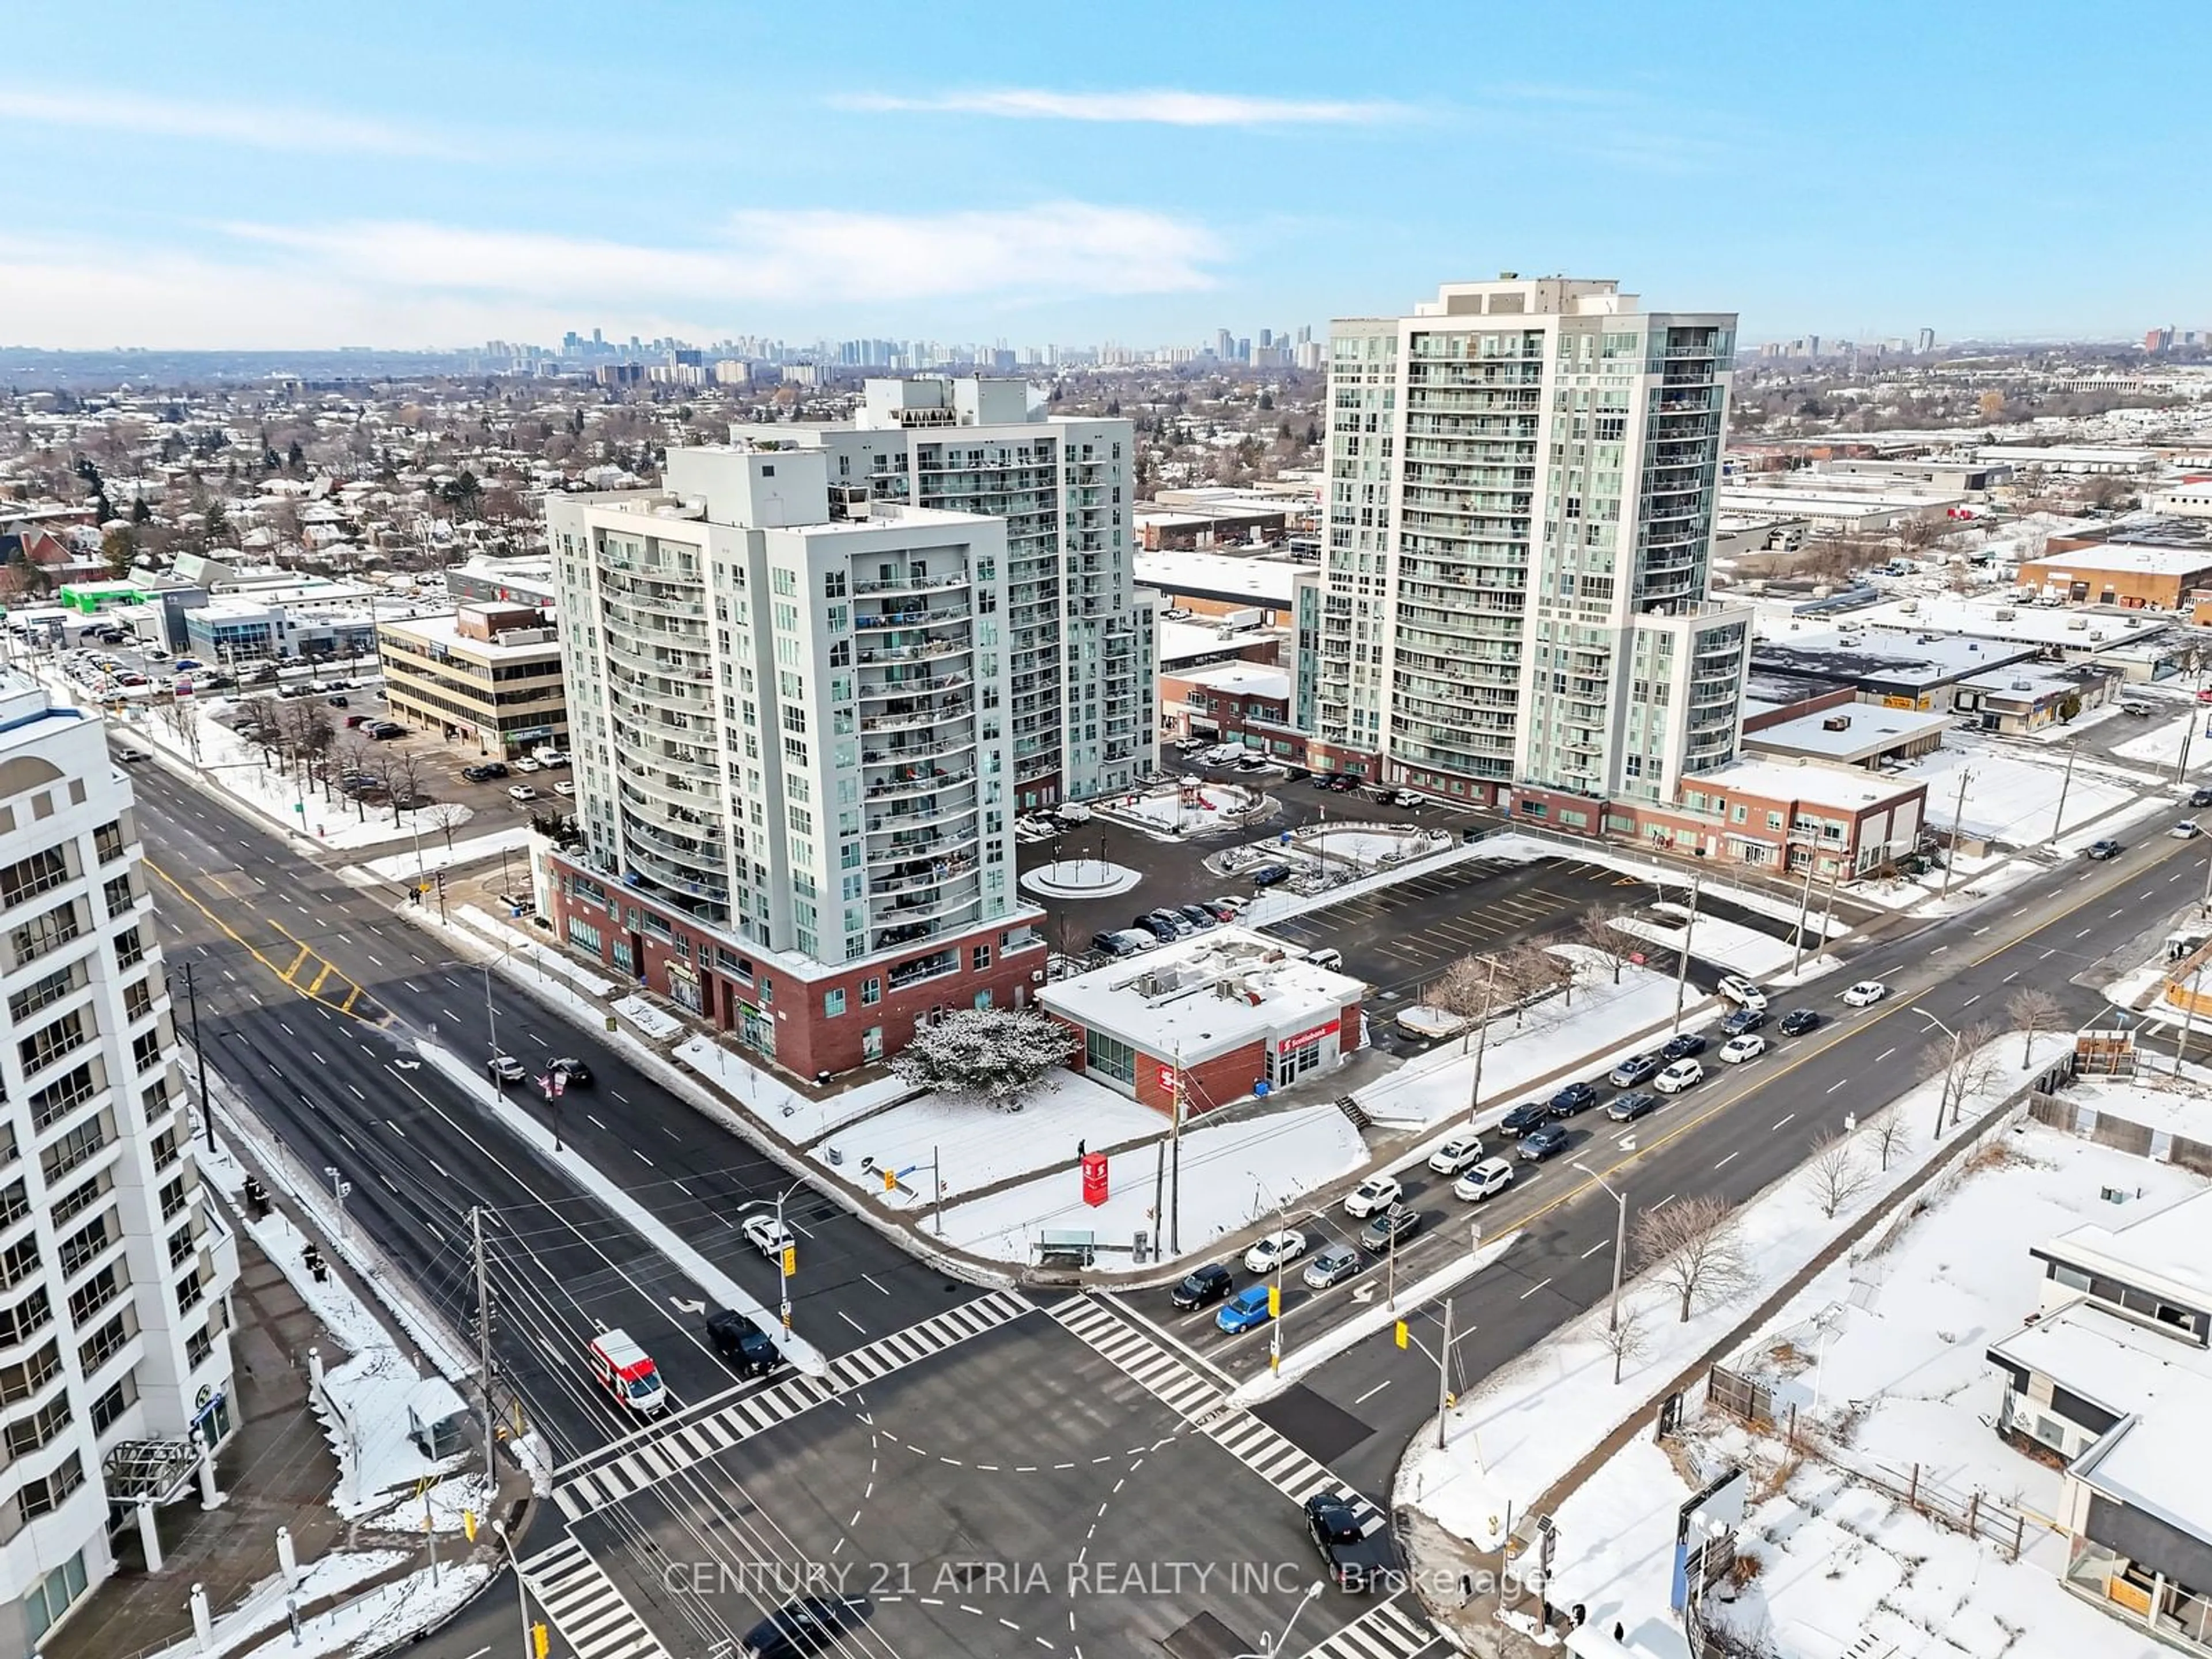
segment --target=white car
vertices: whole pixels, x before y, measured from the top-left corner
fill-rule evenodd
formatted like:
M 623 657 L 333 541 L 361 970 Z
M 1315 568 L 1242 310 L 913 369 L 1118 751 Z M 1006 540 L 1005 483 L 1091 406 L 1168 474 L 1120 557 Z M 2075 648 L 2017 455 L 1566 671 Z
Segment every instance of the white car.
M 538 792 L 529 785 L 516 784 L 510 787 L 507 792 L 512 799 L 520 803 L 537 799 Z
M 555 794 L 563 797 L 573 797 L 575 793 L 575 785 L 572 781 L 563 780 L 556 782 L 552 786 Z
M 1345 1198 L 1343 1206 L 1346 1214 L 1357 1219 L 1389 1208 L 1403 1198 L 1403 1188 L 1395 1178 L 1385 1174 L 1376 1174 L 1365 1179 Z
M 1303 1232 L 1291 1228 L 1261 1238 L 1249 1247 L 1243 1258 L 1243 1264 L 1249 1273 L 1266 1274 L 1303 1256 L 1310 1247 L 1310 1242 Z
M 1857 1008 L 1869 1006 L 1881 1000 L 1887 994 L 1887 987 L 1882 981 L 1869 980 L 1855 983 L 1841 994 L 1841 1000 L 1848 1006 Z
M 530 757 L 522 757 L 517 758 L 509 763 L 514 770 L 524 773 L 533 773 L 543 769 L 543 762 Z
M 788 1228 L 780 1224 L 773 1212 L 749 1215 L 740 1224 L 740 1232 L 763 1256 L 779 1261 L 785 1249 L 795 1242 Z
M 1747 1032 L 1732 1038 L 1719 1050 L 1717 1057 L 1721 1061 L 1730 1064 L 1739 1064 L 1759 1058 L 1767 1051 L 1766 1039 L 1755 1033 Z
M 1454 1136 L 1431 1154 L 1427 1162 L 1429 1170 L 1443 1175 L 1457 1176 L 1482 1158 L 1482 1141 L 1474 1133 Z
M 1720 980 L 1717 988 L 1719 994 L 1745 1008 L 1764 1012 L 1768 1005 L 1768 998 L 1759 988 L 1739 975 L 1729 975 Z
M 1674 1094 L 1687 1090 L 1703 1080 L 1705 1074 L 1703 1066 L 1696 1059 L 1686 1058 L 1672 1063 L 1658 1073 L 1653 1080 L 1653 1087 L 1662 1094 Z
M 2171 837 L 2179 839 L 2193 838 L 2201 833 L 2200 827 L 2194 819 L 2186 819 L 2177 823 L 2167 832 Z
M 1460 1177 L 1455 1183 L 1453 1190 L 1455 1198 L 1467 1202 L 1480 1202 L 1510 1188 L 1514 1183 L 1516 1170 L 1507 1158 L 1494 1157 L 1484 1160 Z

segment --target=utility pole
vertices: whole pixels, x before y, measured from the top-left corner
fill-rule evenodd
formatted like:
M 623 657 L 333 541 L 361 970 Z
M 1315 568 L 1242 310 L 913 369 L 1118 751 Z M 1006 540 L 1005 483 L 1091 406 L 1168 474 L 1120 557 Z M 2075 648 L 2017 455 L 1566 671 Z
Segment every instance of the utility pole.
M 346 1218 L 343 1200 L 350 1190 L 350 1182 L 343 1180 L 341 1170 L 336 1166 L 325 1166 L 325 1174 L 331 1182 L 337 1212 L 339 1232 L 341 1238 L 346 1237 Z
M 1825 951 L 1831 935 L 1830 931 L 1837 890 L 1843 872 L 1839 870 L 1832 874 L 1824 906 L 1821 933 L 1821 948 Z
M 1437 1415 L 1438 1431 L 1437 1449 L 1443 1450 L 1446 1442 L 1445 1415 L 1449 1401 L 1449 1361 L 1452 1343 L 1453 1302 L 1448 1297 L 1445 1302 L 1442 1340 L 1438 1352 L 1439 1372 Z
M 488 962 L 483 968 L 487 1014 L 489 1030 L 491 1056 L 495 1058 L 500 1052 L 496 1038 L 496 1018 L 492 989 L 491 965 Z
M 1475 1058 L 1468 1107 L 1470 1128 L 1480 1109 L 1483 1065 L 1486 1045 L 1487 1027 L 1490 1022 L 1498 966 L 1497 958 L 1493 956 L 1490 962 L 1476 1036 Z
M 2208 837 L 2208 855 L 2206 862 L 2206 873 L 2204 890 L 2200 904 L 2201 910 L 2212 914 L 2212 837 Z
M 1678 969 L 1675 1005 L 1673 1021 L 1674 1030 L 1679 1032 L 1683 1017 L 1686 994 L 1686 979 L 1699 896 L 1698 878 L 1693 874 L 1691 878 L 1689 915 L 1684 926 L 1683 943 L 1678 953 Z
M 1972 768 L 1962 768 L 1960 771 L 1951 842 L 1946 854 L 1943 879 L 1938 898 L 1948 898 L 1956 860 L 1959 853 L 1963 817 L 1963 806 L 1968 785 L 1974 775 Z
M 2178 1042 L 2172 1074 L 2179 1078 L 2185 1061 L 2186 1048 L 2193 1030 L 2193 1017 L 2203 968 L 2201 961 L 2191 975 L 2188 1000 L 2185 1004 L 2185 1019 Z
M 479 1378 L 483 1394 L 483 1418 L 487 1480 L 496 1487 L 495 1435 L 492 1382 L 491 1304 L 481 1206 L 471 1206 L 470 1220 L 477 1302 Z
M 2066 762 L 2058 797 L 2051 837 L 2054 843 L 2057 841 L 2063 830 L 2064 808 L 2079 744 L 2078 738 L 2068 743 Z
M 213 1103 L 209 1091 L 205 1050 L 202 1044 L 198 1015 L 194 963 L 188 959 L 183 964 L 192 1043 L 194 1048 L 206 1146 L 210 1152 L 217 1150 L 215 1132 Z M 2208 884 L 2212 885 L 2212 877 L 2208 877 Z
M 1796 928 L 1796 949 L 1791 972 L 1794 975 L 1802 967 L 1806 927 L 1809 913 L 1809 902 L 1817 861 L 1815 854 L 1808 848 L 1807 852 L 1806 875 Z
M 1945 1127 L 1946 1109 L 1949 1106 L 1954 1080 L 1960 1059 L 1960 1034 L 1954 1030 L 1950 1058 L 1944 1072 L 1934 1127 L 1934 1137 L 1939 1139 Z
M 944 1188 L 939 1164 L 940 1149 L 933 1145 L 931 1167 L 933 1181 L 933 1226 L 941 1237 L 943 1232 L 942 1218 L 942 1202 Z
M 1169 1155 L 1170 1164 L 1168 1212 L 1170 1257 L 1180 1257 L 1180 1141 L 1186 1109 L 1186 1085 L 1178 1043 L 1176 1054 Z

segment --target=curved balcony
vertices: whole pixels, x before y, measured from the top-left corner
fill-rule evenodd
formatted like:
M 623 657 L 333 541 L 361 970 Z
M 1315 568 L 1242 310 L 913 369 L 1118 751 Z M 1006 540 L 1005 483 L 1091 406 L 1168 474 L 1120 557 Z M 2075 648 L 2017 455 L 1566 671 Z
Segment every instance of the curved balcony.
M 868 882 L 869 896 L 909 892 L 942 885 L 975 873 L 979 866 L 973 854 L 957 854 L 943 859 L 915 859 L 906 864 L 891 866 L 888 873 L 871 876 Z
M 864 856 L 867 866 L 904 865 L 918 860 L 947 860 L 975 848 L 978 838 L 972 830 L 963 834 L 899 830 L 892 833 L 875 832 L 869 834 Z
M 864 666 L 927 662 L 957 654 L 965 655 L 972 650 L 972 643 L 964 637 L 958 639 L 922 639 L 908 643 L 885 646 L 879 649 L 860 650 L 855 654 L 856 664 Z
M 972 873 L 963 880 L 955 879 L 935 888 L 924 888 L 899 896 L 895 902 L 871 905 L 870 924 L 872 928 L 910 922 L 940 922 L 980 904 L 981 896 L 979 884 Z
M 619 820 L 625 845 L 634 848 L 642 844 L 677 866 L 692 872 L 694 878 L 720 885 L 726 878 L 726 855 L 721 843 L 684 835 L 652 823 L 625 807 Z
M 707 613 L 704 605 L 696 601 L 677 601 L 657 595 L 603 589 L 599 600 L 603 622 L 615 622 L 618 611 L 622 625 L 650 632 L 665 632 L 686 637 L 704 628 Z
M 719 799 L 717 793 L 703 787 L 687 786 L 655 773 L 625 767 L 618 769 L 616 781 L 617 799 L 624 805 L 650 812 L 672 815 L 682 812 L 700 813 L 702 804 L 712 806 Z
M 915 708 L 893 708 L 878 715 L 862 718 L 858 724 L 863 732 L 890 732 L 949 726 L 957 721 L 965 724 L 973 711 L 972 704 L 965 698 L 947 698 L 932 706 Z M 972 726 L 951 740 L 972 740 Z
M 676 712 L 648 709 L 610 708 L 610 724 L 626 743 L 653 757 L 669 755 L 690 765 L 711 764 L 708 758 L 716 748 L 712 726 Z
M 664 859 L 646 846 L 625 844 L 624 855 L 628 871 L 624 884 L 666 899 L 703 918 L 719 922 L 726 920 L 729 911 L 727 887 L 722 884 L 702 882 L 681 866 Z
M 610 663 L 617 663 L 638 674 L 651 677 L 663 677 L 678 683 L 685 682 L 712 685 L 714 678 L 712 661 L 703 640 L 696 653 L 654 655 L 607 630 L 603 635 L 603 647 Z
M 689 780 L 718 788 L 723 777 L 720 767 L 715 761 L 675 751 L 655 739 L 653 734 L 629 731 L 619 721 L 613 721 L 616 734 L 623 740 L 621 770 L 646 766 L 668 773 L 672 777 Z
M 924 794 L 970 782 L 976 776 L 973 768 L 949 769 L 927 769 L 903 767 L 891 776 L 866 784 L 865 797 L 871 801 L 893 800 Z
M 868 581 L 854 581 L 852 590 L 854 595 L 919 594 L 967 589 L 970 580 L 965 572 L 952 574 L 909 575 Z
M 976 806 L 976 793 L 972 783 L 925 796 L 896 810 L 882 811 L 867 818 L 866 829 L 870 836 L 885 834 L 903 829 L 916 829 L 939 824 L 953 818 L 972 817 Z
M 861 702 L 929 696 L 963 689 L 973 684 L 973 675 L 963 671 L 947 674 L 913 674 L 893 678 L 890 670 L 873 678 L 866 672 L 862 673 L 856 690 Z
M 890 744 L 861 751 L 864 768 L 873 769 L 911 766 L 922 761 L 973 750 L 975 739 L 970 735 L 916 744 Z
M 896 609 L 886 607 L 879 612 L 860 614 L 857 606 L 853 625 L 856 631 L 873 631 L 904 628 L 927 628 L 964 622 L 971 617 L 970 608 L 964 601 L 957 605 Z

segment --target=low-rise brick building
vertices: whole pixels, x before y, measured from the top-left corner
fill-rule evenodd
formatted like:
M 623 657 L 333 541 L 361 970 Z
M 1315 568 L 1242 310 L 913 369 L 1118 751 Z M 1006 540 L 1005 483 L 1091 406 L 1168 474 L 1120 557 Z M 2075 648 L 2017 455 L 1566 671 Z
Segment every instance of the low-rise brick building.
M 1632 838 L 1680 854 L 1774 871 L 1803 872 L 1809 863 L 1818 876 L 1848 879 L 1916 849 L 1926 817 L 1926 785 L 1919 780 L 1884 775 L 1855 766 L 1771 760 L 1744 760 L 1685 779 L 1674 804 L 1658 805 L 1616 801 L 1605 808 L 1604 830 L 1608 836 Z

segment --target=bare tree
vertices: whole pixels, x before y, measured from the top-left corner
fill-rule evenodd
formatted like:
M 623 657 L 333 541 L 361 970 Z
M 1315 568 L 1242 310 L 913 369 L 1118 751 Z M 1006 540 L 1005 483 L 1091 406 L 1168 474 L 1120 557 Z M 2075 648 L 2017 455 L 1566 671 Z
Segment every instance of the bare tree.
M 436 802 L 428 809 L 426 817 L 432 827 L 441 833 L 447 853 L 453 852 L 453 831 L 472 816 L 471 809 L 457 802 Z
M 1496 997 L 1502 970 L 1495 962 L 1471 953 L 1454 961 L 1421 992 L 1422 1001 L 1469 1021 L 1463 1036 L 1462 1053 L 1472 1044 Z
M 1613 924 L 1613 915 L 1601 907 L 1593 907 L 1583 912 L 1577 922 L 1577 941 L 1590 950 L 1604 965 L 1609 966 L 1613 984 L 1620 984 L 1622 970 L 1631 954 L 1625 935 Z
M 1565 964 L 1536 940 L 1523 940 L 1498 953 L 1499 994 L 1512 1000 L 1516 1027 L 1523 1024 L 1529 1006 L 1559 988 Z
M 2033 1038 L 2043 1030 L 2055 1029 L 2064 1011 L 2057 997 L 2039 987 L 2024 987 L 2014 994 L 2007 1005 L 2007 1018 L 2024 1030 L 2022 1070 L 2032 1065 Z
M 1998 1033 L 1992 1022 L 1978 1022 L 1962 1029 L 1957 1046 L 1957 1062 L 1949 1067 L 1948 1092 L 1948 1121 L 1954 1126 L 1966 1111 L 1969 1100 L 1982 1095 L 2001 1080 L 2003 1072 L 2001 1059 L 1993 1046 Z
M 1832 1219 L 1842 1208 L 1867 1188 L 1872 1177 L 1861 1163 L 1850 1137 L 1836 1132 L 1822 1137 L 1814 1146 L 1813 1156 L 1807 1166 L 1814 1193 L 1825 1218 Z
M 1869 1120 L 1865 1127 L 1865 1135 L 1878 1158 L 1881 1170 L 1886 1173 L 1893 1158 L 1910 1146 L 1909 1132 L 1901 1115 L 1893 1107 L 1886 1108 Z
M 257 744 L 266 752 L 273 752 L 280 746 L 283 730 L 283 704 L 264 694 L 244 699 L 239 705 L 239 726 L 251 725 L 258 728 L 255 737 L 248 740 Z
M 420 781 L 420 764 L 416 756 L 386 744 L 381 746 L 372 768 L 384 788 L 393 811 L 393 824 L 403 823 L 403 814 L 414 807 Z
M 188 757 L 197 765 L 201 758 L 202 737 L 196 704 L 191 698 L 173 698 L 152 706 L 154 716 L 172 734 Z
M 1647 1346 L 1644 1321 L 1645 1310 L 1640 1304 L 1632 1304 L 1622 1308 L 1616 1321 L 1601 1335 L 1600 1341 L 1613 1358 L 1613 1381 L 1617 1386 L 1621 1380 L 1624 1365 L 1627 1361 L 1639 1357 Z
M 1635 1227 L 1636 1247 L 1657 1282 L 1666 1286 L 1678 1299 L 1680 1321 L 1686 1322 L 1698 1301 L 1718 1302 L 1747 1291 L 1753 1281 L 1735 1206 L 1717 1195 L 1685 1199 L 1640 1213 Z

